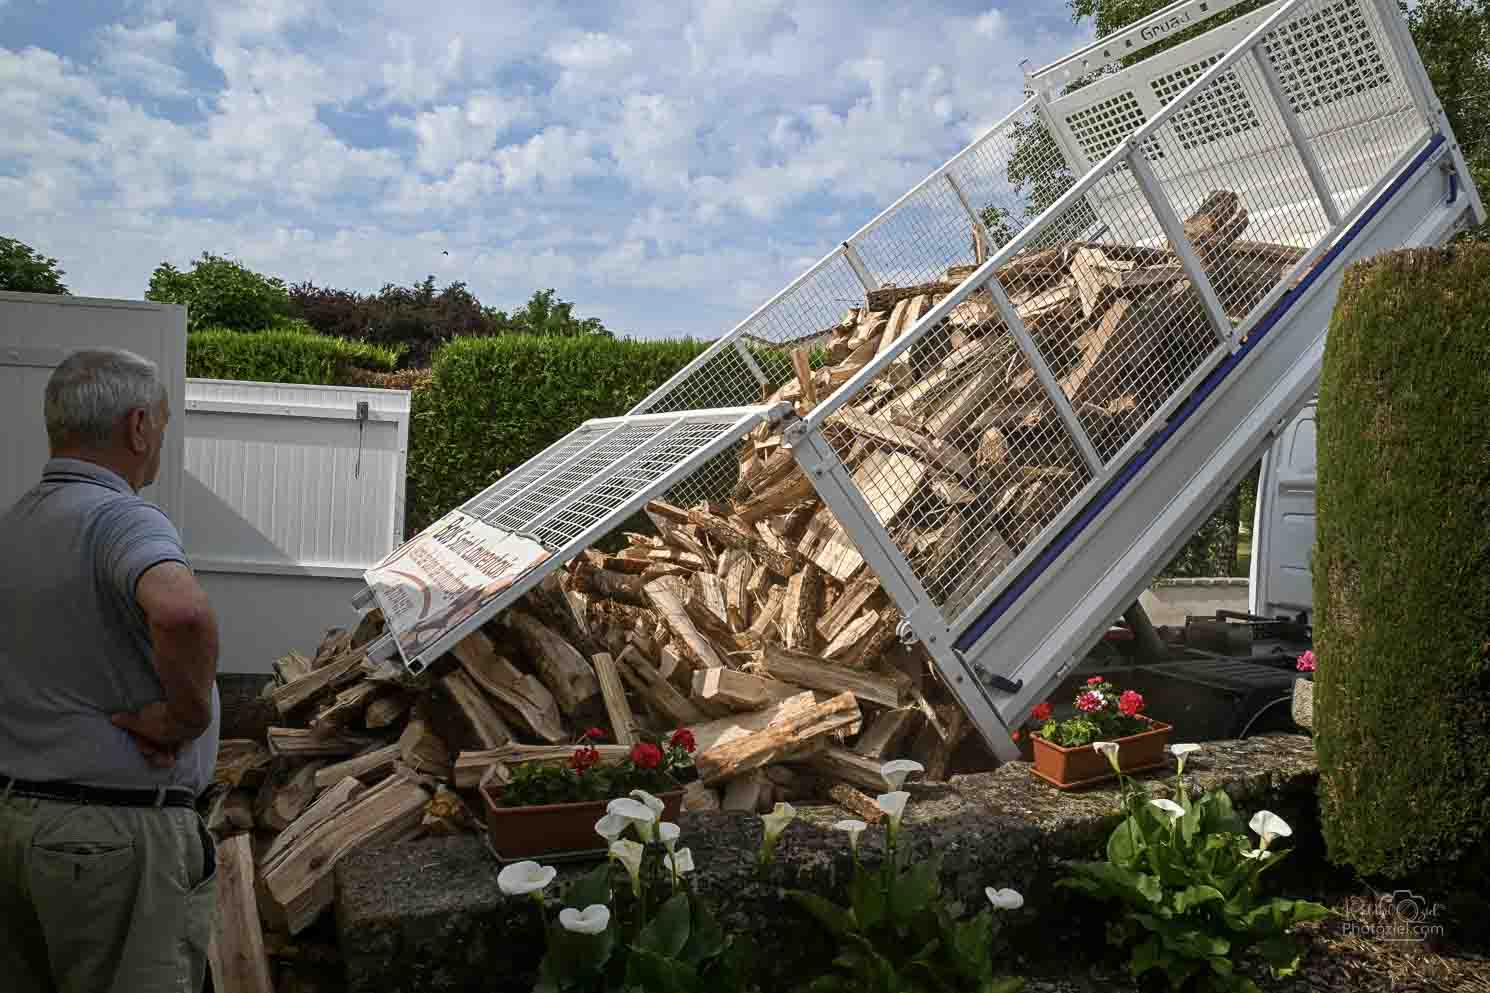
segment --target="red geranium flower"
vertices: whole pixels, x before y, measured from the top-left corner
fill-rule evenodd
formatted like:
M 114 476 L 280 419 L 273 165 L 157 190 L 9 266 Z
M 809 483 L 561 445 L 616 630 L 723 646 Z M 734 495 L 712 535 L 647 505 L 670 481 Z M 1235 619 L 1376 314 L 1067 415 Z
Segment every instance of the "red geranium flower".
M 1078 709 L 1084 712 L 1091 713 L 1103 710 L 1105 703 L 1103 697 L 1096 693 L 1088 691 L 1080 694 L 1076 699 L 1075 704 Z
M 1018 730 L 1016 730 L 1011 733 L 1012 740 L 1016 742 L 1020 741 L 1021 736 L 1021 732 Z
M 656 768 L 661 762 L 662 758 L 661 749 L 656 745 L 650 743 L 642 742 L 634 745 L 630 753 L 630 759 L 638 767 L 648 769 Z
M 1128 689 L 1121 694 L 1118 705 L 1121 713 L 1126 716 L 1132 717 L 1137 715 L 1144 705 L 1144 701 L 1140 693 Z
M 1297 658 L 1296 668 L 1300 671 L 1312 672 L 1316 670 L 1316 659 L 1312 650 L 1307 650 Z
M 1094 675 L 1088 679 L 1087 684 L 1088 686 L 1095 685 L 1102 683 L 1104 681 L 1104 677 L 1100 675 Z
M 591 727 L 583 735 L 584 739 L 599 740 L 604 738 L 605 734 L 604 730 L 599 727 Z
M 583 773 L 589 768 L 599 763 L 600 757 L 598 750 L 591 746 L 583 746 L 576 749 L 570 760 L 570 765 L 578 772 Z
M 695 752 L 696 746 L 696 740 L 692 731 L 687 728 L 678 728 L 669 739 L 669 744 L 673 747 L 680 748 L 689 753 Z
M 1053 713 L 1053 709 L 1050 703 L 1046 702 L 1042 702 L 1031 709 L 1031 715 L 1032 719 L 1043 722 L 1049 719 Z

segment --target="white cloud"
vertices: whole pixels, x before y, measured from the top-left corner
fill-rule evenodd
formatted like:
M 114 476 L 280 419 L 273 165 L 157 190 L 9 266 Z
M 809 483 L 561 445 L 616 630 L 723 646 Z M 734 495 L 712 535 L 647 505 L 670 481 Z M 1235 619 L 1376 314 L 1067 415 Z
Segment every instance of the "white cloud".
M 125 6 L 115 23 L 91 29 L 81 53 L 0 47 L 0 201 L 12 207 L 14 233 L 62 260 L 77 293 L 138 296 L 159 260 L 187 261 L 204 250 L 229 253 L 286 278 L 368 290 L 390 281 L 463 279 L 492 306 L 516 306 L 536 287 L 554 286 L 583 312 L 600 314 L 624 331 L 719 334 L 1021 99 L 1020 57 L 1042 65 L 1081 42 L 1084 31 L 1031 34 L 1024 9 L 992 8 L 966 16 L 897 1 L 876 7 L 833 0 L 815 5 L 715 0 L 661 6 L 628 0 L 589 10 L 508 0 L 446 0 L 438 5 L 389 0 L 147 0 Z M 1060 0 L 1042 0 L 1047 14 L 1064 15 Z

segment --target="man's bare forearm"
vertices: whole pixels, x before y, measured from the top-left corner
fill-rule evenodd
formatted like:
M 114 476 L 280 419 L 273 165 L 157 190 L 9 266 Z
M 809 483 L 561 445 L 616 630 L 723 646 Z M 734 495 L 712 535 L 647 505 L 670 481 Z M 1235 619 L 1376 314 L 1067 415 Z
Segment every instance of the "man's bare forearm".
M 173 741 L 186 741 L 198 737 L 210 727 L 212 716 L 212 694 L 216 673 L 219 643 L 217 625 L 209 608 L 165 624 L 151 624 L 156 671 L 164 689 L 167 712 L 174 726 Z

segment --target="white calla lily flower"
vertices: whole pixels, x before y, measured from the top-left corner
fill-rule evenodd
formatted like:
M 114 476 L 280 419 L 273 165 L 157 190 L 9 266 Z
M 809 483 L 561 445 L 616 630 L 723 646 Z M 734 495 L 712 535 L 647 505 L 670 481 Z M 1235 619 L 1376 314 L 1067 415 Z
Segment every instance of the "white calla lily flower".
M 1120 772 L 1119 755 L 1120 746 L 1116 742 L 1104 741 L 1095 741 L 1092 745 L 1093 750 L 1105 756 L 1114 771 Z
M 1182 774 L 1185 762 L 1187 756 L 1201 750 L 1201 745 L 1190 743 L 1182 743 L 1170 745 L 1168 750 L 1176 758 L 1178 765 L 1177 774 Z
M 892 791 L 900 791 L 908 775 L 925 772 L 925 768 L 921 763 L 908 759 L 897 759 L 882 764 L 880 772 Z
M 1008 888 L 985 887 L 985 894 L 994 908 L 1001 910 L 1016 910 L 1022 907 L 1024 903 L 1024 898 L 1018 891 Z
M 659 839 L 665 846 L 669 852 L 673 851 L 681 833 L 680 825 L 670 822 L 662 822 L 657 827 Z
M 664 813 L 665 806 L 663 801 L 654 795 L 644 790 L 636 789 L 630 792 L 629 797 L 644 804 L 653 811 L 656 820 L 660 820 Z
M 686 847 L 677 850 L 663 857 L 663 865 L 671 873 L 675 875 L 681 875 L 694 871 L 695 868 L 690 849 Z
M 609 857 L 623 865 L 631 879 L 634 892 L 640 895 L 640 872 L 644 851 L 643 845 L 628 839 L 623 839 L 611 843 L 609 847 Z
M 880 809 L 885 812 L 888 818 L 888 829 L 889 839 L 892 845 L 898 836 L 902 818 L 906 807 L 910 799 L 910 794 L 905 791 L 897 791 L 877 796 L 876 802 Z
M 627 818 L 618 814 L 607 813 L 595 825 L 595 831 L 609 843 L 618 840 L 632 822 Z
M 498 877 L 499 888 L 508 896 L 521 896 L 539 893 L 550 884 L 557 874 L 557 870 L 551 866 L 545 866 L 533 861 L 523 861 L 509 865 L 501 870 Z
M 1245 851 L 1242 853 L 1244 858 L 1251 859 L 1256 859 L 1261 858 L 1268 853 L 1263 849 L 1259 848 Z
M 795 808 L 789 803 L 777 802 L 770 813 L 760 815 L 764 826 L 764 834 L 758 858 L 761 865 L 770 862 L 778 839 L 796 816 Z
M 566 931 L 580 934 L 593 935 L 599 934 L 605 930 L 609 923 L 611 914 L 609 908 L 602 904 L 593 904 L 581 911 L 573 908 L 564 908 L 559 915 L 559 922 Z
M 761 815 L 761 819 L 764 823 L 766 838 L 771 841 L 776 840 L 796 817 L 796 812 L 790 803 L 777 802 L 770 813 Z
M 635 824 L 643 842 L 650 842 L 653 838 L 656 815 L 650 807 L 641 801 L 630 798 L 615 798 L 607 806 L 607 812 L 625 818 Z
M 1280 817 L 1268 810 L 1260 810 L 1253 817 L 1249 823 L 1250 829 L 1261 837 L 1260 848 L 1265 850 L 1275 838 L 1292 836 L 1292 828 Z
M 835 823 L 832 828 L 848 833 L 852 851 L 856 856 L 860 836 L 867 828 L 867 823 L 857 819 L 844 819 Z
M 1149 803 L 1164 813 L 1168 819 L 1172 822 L 1183 816 L 1185 812 L 1182 806 L 1169 799 L 1152 799 Z

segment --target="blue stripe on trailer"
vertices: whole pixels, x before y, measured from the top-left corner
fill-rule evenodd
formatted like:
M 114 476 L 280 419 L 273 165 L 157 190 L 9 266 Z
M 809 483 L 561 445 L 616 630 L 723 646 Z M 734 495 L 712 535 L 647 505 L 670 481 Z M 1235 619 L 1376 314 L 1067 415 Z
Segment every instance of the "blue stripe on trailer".
M 1283 295 L 1268 314 L 1253 330 L 1239 350 L 1222 361 L 1192 393 L 1165 425 L 1099 492 L 1077 517 L 1067 524 L 1048 546 L 956 639 L 955 648 L 961 651 L 970 649 L 1138 473 L 1232 371 L 1286 314 L 1291 307 L 1348 247 L 1374 217 L 1445 140 L 1443 134 L 1435 134 L 1407 167 L 1358 218 L 1330 250 L 1325 253 L 1296 286 Z

